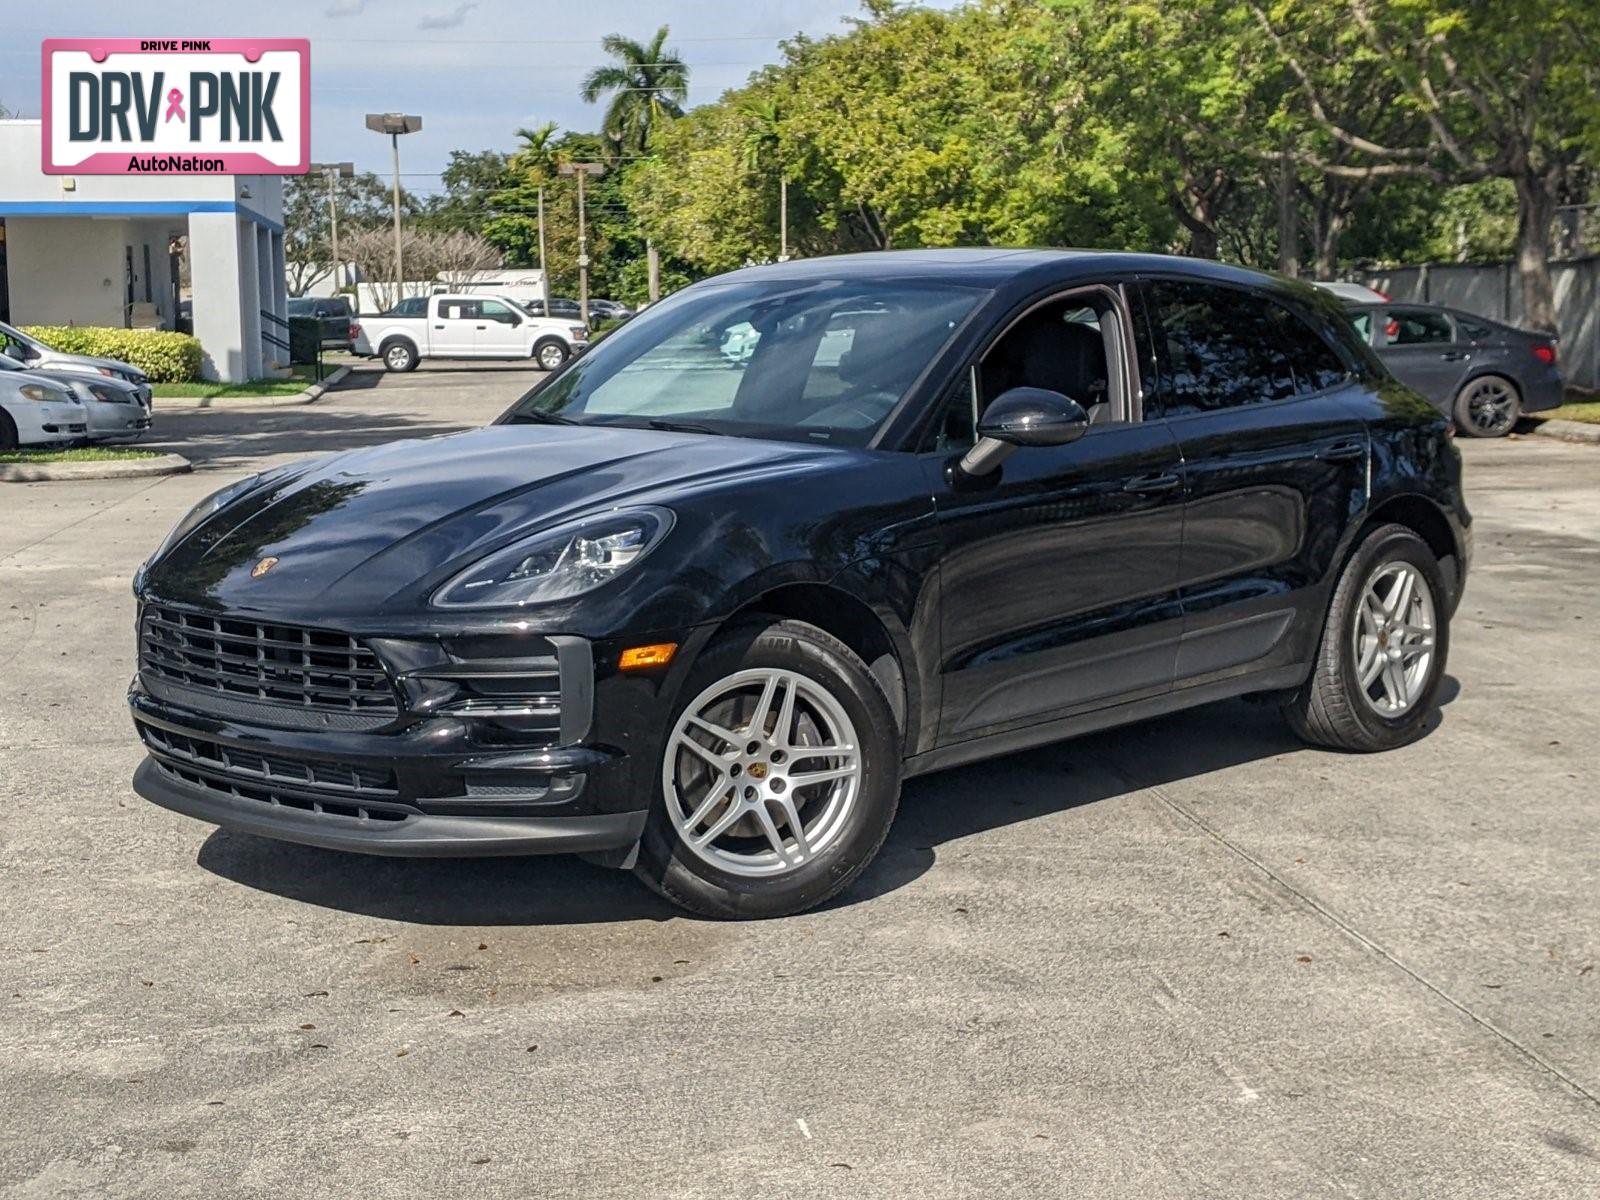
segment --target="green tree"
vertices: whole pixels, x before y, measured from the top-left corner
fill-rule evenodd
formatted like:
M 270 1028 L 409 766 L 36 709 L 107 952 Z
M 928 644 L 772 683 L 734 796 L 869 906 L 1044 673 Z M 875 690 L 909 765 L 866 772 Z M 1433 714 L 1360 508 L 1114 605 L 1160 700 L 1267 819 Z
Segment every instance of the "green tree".
M 602 39 L 602 47 L 615 61 L 594 69 L 585 79 L 580 93 L 585 103 L 594 103 L 607 93 L 612 94 L 602 121 L 601 132 L 614 148 L 614 156 L 642 155 L 648 151 L 652 131 L 671 119 L 681 116 L 688 96 L 688 68 L 679 57 L 665 47 L 670 27 L 663 24 L 646 44 L 613 33 Z

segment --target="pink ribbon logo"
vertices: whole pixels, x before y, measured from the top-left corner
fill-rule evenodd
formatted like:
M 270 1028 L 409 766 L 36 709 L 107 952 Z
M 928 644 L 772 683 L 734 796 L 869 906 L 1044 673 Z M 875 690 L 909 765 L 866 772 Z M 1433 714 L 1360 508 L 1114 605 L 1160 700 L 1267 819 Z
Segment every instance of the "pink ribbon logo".
M 181 121 L 187 120 L 182 106 L 183 94 L 181 90 L 175 87 L 168 94 L 168 107 L 165 115 L 164 122 L 169 122 L 175 117 Z

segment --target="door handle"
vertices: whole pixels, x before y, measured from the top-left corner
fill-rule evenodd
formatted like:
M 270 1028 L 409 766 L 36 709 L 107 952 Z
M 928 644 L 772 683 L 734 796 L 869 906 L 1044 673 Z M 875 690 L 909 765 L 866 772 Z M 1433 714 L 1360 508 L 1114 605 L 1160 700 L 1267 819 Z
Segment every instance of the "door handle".
M 1366 453 L 1366 444 L 1358 440 L 1347 440 L 1332 444 L 1318 451 L 1317 459 L 1330 462 L 1348 462 L 1363 459 Z
M 478 325 L 475 327 L 477 331 L 485 331 L 488 327 L 485 325 Z
M 1181 479 L 1177 474 L 1169 473 L 1140 476 L 1128 480 L 1124 485 L 1123 490 L 1129 493 L 1148 495 L 1167 493 L 1177 489 L 1181 484 Z
M 1470 357 L 1469 352 L 1459 351 L 1448 351 L 1440 354 L 1441 360 L 1449 362 L 1461 361 Z
M 437 324 L 432 327 L 437 330 L 445 330 L 445 325 L 441 324 Z

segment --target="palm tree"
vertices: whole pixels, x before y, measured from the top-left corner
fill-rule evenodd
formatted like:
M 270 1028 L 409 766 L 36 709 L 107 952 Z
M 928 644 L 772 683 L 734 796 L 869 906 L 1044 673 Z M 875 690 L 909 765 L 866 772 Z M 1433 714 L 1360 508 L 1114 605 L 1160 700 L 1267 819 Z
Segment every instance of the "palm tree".
M 641 43 L 614 33 L 602 39 L 602 48 L 616 61 L 593 70 L 584 81 L 581 93 L 583 101 L 594 104 L 604 93 L 612 93 L 601 127 L 620 155 L 647 153 L 650 134 L 663 120 L 681 116 L 687 99 L 688 69 L 683 61 L 664 47 L 670 28 L 663 24 L 649 43 Z
M 522 143 L 512 155 L 511 164 L 514 169 L 526 173 L 536 181 L 545 181 L 553 175 L 556 166 L 554 141 L 559 127 L 553 120 L 532 128 L 519 128 L 515 133 Z

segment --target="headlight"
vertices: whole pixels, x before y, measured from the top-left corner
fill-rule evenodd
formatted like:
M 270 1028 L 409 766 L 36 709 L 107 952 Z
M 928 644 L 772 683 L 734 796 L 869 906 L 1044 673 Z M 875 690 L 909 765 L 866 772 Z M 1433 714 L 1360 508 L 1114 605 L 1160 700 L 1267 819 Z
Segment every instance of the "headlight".
M 570 333 L 574 341 L 586 341 L 589 336 L 589 332 L 587 328 L 583 326 L 574 326 L 570 328 Z
M 71 403 L 72 399 L 70 394 L 62 390 L 39 384 L 30 383 L 22 386 L 17 394 L 23 399 L 38 402 Z
M 113 369 L 102 367 L 97 367 L 96 370 L 102 375 L 113 378 L 120 378 L 119 373 Z
M 431 602 L 438 607 L 513 607 L 571 598 L 595 589 L 629 570 L 664 539 L 674 523 L 673 513 L 663 508 L 637 507 L 584 517 L 540 532 L 486 558 L 450 580 L 435 593 Z

